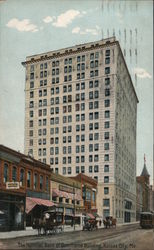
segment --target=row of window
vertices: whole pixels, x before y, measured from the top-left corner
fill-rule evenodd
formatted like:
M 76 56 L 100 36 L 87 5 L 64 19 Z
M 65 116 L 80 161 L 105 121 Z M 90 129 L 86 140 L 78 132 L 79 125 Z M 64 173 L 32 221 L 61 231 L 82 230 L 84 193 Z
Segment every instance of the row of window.
M 98 87 L 99 87 L 99 81 L 97 80 L 93 81 L 89 81 L 89 88 Z M 85 82 L 80 82 L 82 83 L 77 83 L 76 86 L 76 90 L 85 89 Z M 51 88 L 51 92 L 52 96 L 54 94 L 58 94 L 59 92 L 59 87 L 55 87 L 57 88 Z M 45 80 L 40 80 L 40 86 L 46 86 L 47 84 L 47 79 L 43 79 Z M 108 77 L 109 78 L 105 78 L 105 85 L 109 85 L 110 83 L 110 78 Z M 55 79 L 52 82 L 53 84 L 57 82 L 57 83 L 59 82 L 59 78 L 58 77 L 56 81 L 56 78 L 52 78 Z M 72 85 L 69 85 L 68 88 L 68 92 L 71 92 L 72 90 Z M 34 88 L 34 82 L 30 82 L 30 88 Z M 34 95 L 31 91 L 30 93 L 30 97 L 33 98 L 34 96 Z M 63 90 L 64 91 L 66 92 L 66 87 L 65 89 L 66 85 Z M 91 73 L 92 75 L 94 74 L 92 73 Z M 81 84 L 81 88 L 80 86 Z
M 17 171 L 18 171 L 17 167 L 13 166 L 12 169 L 12 174 L 11 181 L 15 181 L 13 182 L 20 181 L 20 186 L 26 186 L 28 188 L 32 188 L 32 172 L 30 170 L 26 172 L 25 171 L 24 169 L 20 169 L 19 178 L 19 180 L 18 180 Z M 44 177 L 43 175 L 36 173 L 34 173 L 33 178 L 33 187 L 34 189 L 38 189 L 43 190 L 44 186 L 46 191 L 49 191 L 49 180 L 48 176 Z M 9 173 L 10 169 L 8 165 L 8 164 L 5 163 L 4 165 L 4 169 L 3 178 L 4 176 L 3 182 L 5 183 L 11 180 L 9 178 Z M 26 180 L 26 184 L 25 182 Z
M 99 52 L 94 52 L 96 53 L 91 53 L 90 56 L 90 60 L 98 59 L 99 57 Z M 81 55 L 83 56 L 77 56 L 77 62 L 82 62 L 80 61 L 84 62 L 85 60 L 85 55 Z M 65 58 L 64 63 L 65 65 L 70 64 L 72 64 L 72 58 Z M 42 63 L 40 64 L 40 68 L 41 70 L 46 69 L 47 69 L 47 61 L 46 63 Z M 58 60 L 56 61 L 52 61 L 52 67 L 57 67 L 59 66 L 59 62 Z M 105 56 L 110 56 L 110 50 L 106 50 L 105 52 Z M 34 65 L 31 65 L 30 70 L 32 73 L 34 70 Z
M 91 71 L 90 72 L 90 77 L 97 77 L 99 75 L 99 71 L 97 70 L 93 70 Z M 64 82 L 71 81 L 72 81 L 72 75 L 64 75 Z M 80 72 L 82 73 L 77 73 L 77 79 L 84 79 L 85 77 L 85 72 Z M 47 76 L 47 71 L 41 71 L 40 74 L 40 78 L 46 78 Z M 57 68 L 58 69 L 53 69 L 52 72 L 52 76 L 59 75 L 59 69 Z M 53 77 L 52 80 L 52 84 L 59 83 L 59 77 Z M 69 67 L 69 71 L 65 66 L 64 71 L 66 73 L 70 73 L 72 71 L 72 67 Z M 105 67 L 105 74 L 110 74 L 110 67 Z M 34 73 L 30 73 L 30 80 L 34 80 Z M 85 65 L 83 63 L 81 66 L 82 71 L 83 70 L 85 69 Z M 79 72 L 80 68 L 80 64 L 77 65 L 77 69 Z M 92 64 L 95 66 L 91 66 L 91 68 L 96 67 L 96 62 Z

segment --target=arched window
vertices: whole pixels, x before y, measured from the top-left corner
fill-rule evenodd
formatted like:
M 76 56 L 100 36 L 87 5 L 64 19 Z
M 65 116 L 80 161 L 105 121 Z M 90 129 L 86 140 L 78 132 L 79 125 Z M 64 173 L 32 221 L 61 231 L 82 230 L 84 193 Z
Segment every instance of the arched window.
M 21 169 L 20 172 L 20 183 L 23 187 L 25 184 L 25 173 L 24 169 Z
M 43 188 L 43 177 L 44 176 L 40 175 L 40 190 L 44 189 Z
M 49 179 L 47 175 L 46 178 L 46 191 L 49 191 Z
M 9 169 L 8 164 L 4 163 L 4 171 L 3 176 L 4 174 L 4 180 L 3 178 L 5 184 L 8 180 L 9 182 Z
M 14 165 L 13 167 L 12 170 L 12 181 L 15 181 L 13 182 L 17 181 L 17 169 Z
M 31 171 L 28 171 L 27 174 L 27 187 L 30 188 L 31 186 Z
M 34 189 L 37 189 L 38 185 L 38 176 L 36 172 L 34 175 Z

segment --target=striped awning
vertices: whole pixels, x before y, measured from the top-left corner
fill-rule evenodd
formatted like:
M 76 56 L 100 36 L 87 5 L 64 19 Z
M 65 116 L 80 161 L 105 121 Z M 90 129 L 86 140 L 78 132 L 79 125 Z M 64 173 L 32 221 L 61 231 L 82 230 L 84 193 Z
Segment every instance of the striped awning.
M 53 189 L 52 192 L 52 196 L 55 197 L 63 197 L 68 199 L 72 199 L 73 201 L 74 197 L 74 194 L 70 193 L 69 193 L 55 189 Z M 75 194 L 75 199 L 78 200 L 82 200 L 82 199 L 81 195 L 77 194 Z
M 27 215 L 36 205 L 42 205 L 48 207 L 52 207 L 56 205 L 52 202 L 53 201 L 47 200 L 36 198 L 30 197 L 26 197 L 26 211 Z

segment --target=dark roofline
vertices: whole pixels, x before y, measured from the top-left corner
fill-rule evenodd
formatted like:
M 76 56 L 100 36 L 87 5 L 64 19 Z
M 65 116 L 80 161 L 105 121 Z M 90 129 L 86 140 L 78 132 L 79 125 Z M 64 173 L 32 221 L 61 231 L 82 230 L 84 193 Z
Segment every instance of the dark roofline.
M 6 152 L 16 156 L 20 158 L 21 161 L 26 161 L 31 165 L 35 164 L 35 166 L 37 165 L 42 168 L 45 169 L 51 170 L 50 167 L 50 165 L 48 165 L 37 160 L 33 158 L 28 155 L 26 155 L 15 150 L 5 146 L 1 144 L 0 145 L 0 151 Z

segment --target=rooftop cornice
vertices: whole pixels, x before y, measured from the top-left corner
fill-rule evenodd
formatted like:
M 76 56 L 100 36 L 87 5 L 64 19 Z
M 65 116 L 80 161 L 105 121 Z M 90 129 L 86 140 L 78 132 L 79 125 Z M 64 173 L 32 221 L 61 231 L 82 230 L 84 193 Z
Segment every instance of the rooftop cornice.
M 35 63 L 42 61 L 45 61 L 50 60 L 56 58 L 54 59 L 60 58 L 62 57 L 71 55 L 76 54 L 83 52 L 89 51 L 97 49 L 104 47 L 109 47 L 110 45 L 119 44 L 119 42 L 115 40 L 116 41 L 110 42 L 109 40 L 104 44 L 99 44 L 99 40 L 97 44 L 97 41 L 96 44 L 92 44 L 88 47 L 84 47 L 84 44 L 81 45 L 85 48 L 80 47 L 82 48 L 80 48 L 72 49 L 72 51 L 64 52 L 60 53 L 60 51 L 58 52 L 54 52 L 54 51 L 52 52 L 56 54 L 55 55 L 47 56 L 48 55 L 41 56 L 41 55 L 40 53 L 40 58 L 36 59 L 32 59 L 27 61 L 25 61 L 21 63 L 23 66 Z M 48 51 L 47 53 L 49 53 Z

